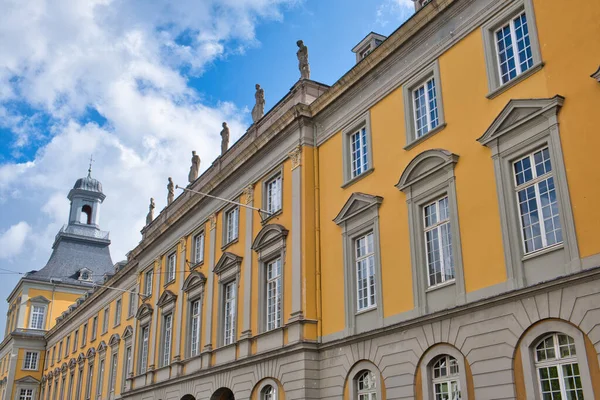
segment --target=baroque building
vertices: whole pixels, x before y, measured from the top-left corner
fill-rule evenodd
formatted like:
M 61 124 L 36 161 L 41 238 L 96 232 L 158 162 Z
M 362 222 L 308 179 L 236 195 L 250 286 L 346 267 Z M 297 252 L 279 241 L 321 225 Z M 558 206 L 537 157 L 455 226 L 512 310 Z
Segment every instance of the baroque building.
M 0 352 L 4 358 L 27 340 L 39 354 L 39 368 L 30 374 L 12 360 L 3 386 L 13 392 L 3 400 L 171 399 L 175 400 L 412 399 L 600 399 L 600 243 L 597 237 L 600 169 L 595 164 L 595 150 L 600 146 L 599 127 L 600 2 L 571 3 L 536 0 L 418 0 L 415 14 L 387 38 L 372 32 L 354 48 L 357 64 L 331 87 L 304 78 L 178 197 L 142 230 L 142 240 L 117 267 L 102 266 L 115 273 L 69 306 L 47 315 L 41 332 L 31 330 L 33 295 L 20 294 L 32 274 L 24 278 L 9 299 L 11 324 Z

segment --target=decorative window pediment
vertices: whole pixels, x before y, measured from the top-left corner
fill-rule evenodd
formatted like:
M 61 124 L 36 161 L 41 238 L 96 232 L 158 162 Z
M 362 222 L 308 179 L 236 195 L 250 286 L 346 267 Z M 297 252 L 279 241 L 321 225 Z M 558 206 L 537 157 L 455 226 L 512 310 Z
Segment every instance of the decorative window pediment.
M 133 333 L 133 330 L 131 326 L 129 324 L 124 330 L 122 336 L 123 339 L 128 339 L 126 338 L 132 337 Z
M 512 131 L 537 117 L 542 116 L 548 117 L 557 114 L 558 108 L 562 106 L 564 101 L 564 97 L 557 95 L 551 98 L 533 99 L 516 99 L 510 100 L 483 135 L 477 139 L 480 143 L 489 147 L 488 144 L 494 140 Z
M 47 380 L 51 381 L 53 377 L 53 372 L 51 369 L 47 375 Z
M 114 333 L 110 338 L 108 344 L 111 347 L 118 346 L 119 343 L 121 339 L 118 333 Z
M 172 304 L 176 301 L 177 297 L 173 292 L 169 290 L 165 290 L 160 297 L 157 303 L 157 307 L 163 308 L 167 306 L 168 305 Z
M 384 199 L 381 197 L 358 192 L 354 192 L 350 197 L 333 221 L 338 225 L 339 225 L 351 218 L 375 206 L 378 207 Z
M 62 364 L 60 369 L 62 373 L 65 373 L 66 372 L 68 368 L 68 364 L 66 362 Z
M 47 379 L 47 375 L 43 375 L 41 380 L 42 384 L 43 385 L 44 385 L 48 378 Z M 1 381 L 0 382 L 0 383 L 4 384 L 3 380 Z
M 448 166 L 452 166 L 458 162 L 458 155 L 452 153 L 446 150 L 440 149 L 432 149 L 423 152 L 416 156 L 407 166 L 404 170 L 396 186 L 399 190 L 404 191 L 413 184 L 418 182 L 443 169 Z
M 36 303 L 49 304 L 50 302 L 50 300 L 49 300 L 43 296 L 39 295 L 41 296 L 37 296 L 30 299 L 28 300 L 32 303 Z
M 96 353 L 96 350 L 94 348 L 90 348 L 87 352 L 86 357 L 87 359 L 91 359 L 95 357 Z
M 288 234 L 288 230 L 281 225 L 277 224 L 270 224 L 263 227 L 256 237 L 252 245 L 252 250 L 258 251 L 274 243 L 282 241 L 286 238 Z
M 138 308 L 136 315 L 136 319 L 141 319 L 148 316 L 152 315 L 153 311 L 153 309 L 149 304 L 145 303 Z
M 186 292 L 204 285 L 206 281 L 206 277 L 200 272 L 194 271 L 188 276 L 184 282 L 182 289 Z
M 68 367 L 71 369 L 75 368 L 75 367 L 77 363 L 76 359 L 74 358 L 72 358 L 69 360 Z
M 40 381 L 29 375 L 26 376 L 15 381 L 16 384 L 39 384 L 40 382 Z
M 592 78 L 596 80 L 600 83 L 600 65 L 597 70 L 592 74 L 591 75 Z
M 77 358 L 77 363 L 82 364 L 85 362 L 86 356 L 84 353 L 80 353 Z
M 105 341 L 101 341 L 98 346 L 96 350 L 98 352 L 105 352 L 107 348 L 106 342 Z
M 217 274 L 221 274 L 234 267 L 239 266 L 243 258 L 241 257 L 229 252 L 224 252 L 214 268 L 213 272 Z

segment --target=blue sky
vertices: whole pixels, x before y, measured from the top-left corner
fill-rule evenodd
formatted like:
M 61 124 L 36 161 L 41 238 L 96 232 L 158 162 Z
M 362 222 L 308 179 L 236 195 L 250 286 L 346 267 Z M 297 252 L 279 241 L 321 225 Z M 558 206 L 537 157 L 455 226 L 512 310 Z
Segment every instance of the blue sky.
M 202 159 L 201 171 L 211 164 L 219 152 L 221 121 L 228 121 L 234 142 L 251 123 L 250 111 L 254 102 L 254 83 L 264 87 L 267 110 L 286 94 L 299 77 L 295 40 L 302 39 L 308 47 L 312 79 L 331 85 L 353 66 L 355 59 L 351 49 L 371 30 L 388 36 L 413 13 L 412 0 L 179 0 L 173 3 L 168 0 L 28 0 L 0 0 L 0 115 L 0 269 L 23 272 L 42 268 L 49 257 L 54 236 L 67 219 L 69 205 L 66 195 L 76 179 L 86 174 L 90 153 L 95 157 L 93 176 L 102 181 L 107 198 L 101 213 L 100 227 L 111 232 L 113 262 L 120 260 L 139 242 L 150 196 L 155 198 L 158 212 L 165 206 L 167 176 L 185 184 L 192 149 L 197 151 Z M 19 275 L 0 270 L 0 292 L 7 296 L 19 279 Z M 6 315 L 6 302 L 1 301 L 0 316 Z M 5 319 L 1 317 L 0 332 L 4 332 Z

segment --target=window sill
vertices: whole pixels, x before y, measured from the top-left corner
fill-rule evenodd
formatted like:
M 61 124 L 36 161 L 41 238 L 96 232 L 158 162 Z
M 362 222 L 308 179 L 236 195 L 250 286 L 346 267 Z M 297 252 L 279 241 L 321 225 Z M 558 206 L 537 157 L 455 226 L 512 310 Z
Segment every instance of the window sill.
M 560 243 L 546 247 L 537 251 L 526 254 L 522 257 L 522 261 L 526 261 L 536 257 L 556 251 L 564 248 L 564 243 L 562 242 Z
M 374 305 L 367 308 L 360 310 L 355 313 L 356 316 L 367 313 L 373 311 L 377 309 L 377 305 Z
M 430 292 L 447 287 L 448 286 L 455 285 L 456 282 L 455 279 L 453 279 L 430 287 L 426 289 L 426 293 Z
M 439 132 L 445 128 L 447 124 L 444 121 L 443 123 L 439 125 L 433 129 L 429 131 L 420 137 L 407 144 L 404 148 L 404 150 L 410 150 Z
M 167 282 L 163 285 L 163 288 L 166 288 L 171 285 L 175 283 L 175 279 L 173 279 Z
M 114 325 L 113 324 L 113 329 L 119 327 L 121 324 L 121 322 L 118 323 Z
M 490 92 L 485 96 L 489 99 L 492 99 L 498 96 L 507 90 L 511 88 L 540 70 L 541 70 L 544 65 L 544 62 L 539 62 L 526 71 L 514 78 L 508 82 L 503 84 Z
M 270 215 L 266 218 L 262 220 L 261 219 L 261 224 L 265 225 L 267 222 L 281 215 L 283 211 L 281 210 L 283 209 L 280 209 L 274 213 Z
M 361 174 L 349 180 L 342 185 L 340 187 L 344 189 L 352 185 L 358 181 L 369 175 L 374 172 L 374 168 L 372 167 Z
M 204 260 L 202 260 L 200 261 L 190 265 L 190 270 L 192 270 L 202 266 L 204 264 Z
M 237 238 L 229 242 L 221 247 L 222 252 L 223 251 L 234 244 L 239 242 L 239 235 Z

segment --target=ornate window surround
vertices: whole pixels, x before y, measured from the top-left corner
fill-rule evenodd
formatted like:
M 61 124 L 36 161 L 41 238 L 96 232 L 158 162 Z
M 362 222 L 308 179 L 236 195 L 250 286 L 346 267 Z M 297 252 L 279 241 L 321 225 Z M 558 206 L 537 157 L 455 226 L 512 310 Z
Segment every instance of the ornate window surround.
M 378 210 L 384 198 L 357 192 L 352 194 L 334 220 L 336 224 L 342 228 L 343 251 L 344 257 L 345 321 L 346 321 L 345 334 L 347 336 L 362 332 L 383 326 L 384 315 L 383 310 L 383 296 L 382 292 L 379 229 L 379 219 Z M 375 274 L 376 306 L 363 311 L 357 312 L 357 305 L 356 273 L 354 244 L 356 239 L 370 232 L 373 234 L 375 265 Z
M 528 399 L 540 400 L 541 398 L 535 362 L 534 346 L 537 344 L 538 340 L 552 332 L 563 333 L 574 339 L 582 386 L 585 398 L 594 398 L 594 394 L 588 361 L 584 335 L 578 328 L 564 321 L 554 319 L 542 321 L 532 327 L 522 336 L 519 346 L 521 357 L 526 394 Z
M 224 324 L 224 305 L 225 301 L 224 294 L 224 286 L 232 282 L 235 282 L 236 294 L 235 305 L 236 303 L 235 311 L 236 319 L 237 321 L 239 298 L 239 280 L 241 268 L 242 258 L 230 252 L 224 252 L 212 271 L 218 276 L 219 293 L 218 297 L 219 301 L 218 306 L 219 313 L 218 315 L 217 346 L 221 348 L 224 344 L 223 336 Z M 238 331 L 238 327 L 236 322 L 234 333 L 234 337 L 237 338 Z
M 459 369 L 459 378 L 461 394 L 461 400 L 469 400 L 468 391 L 468 383 L 466 375 L 465 356 L 457 349 L 455 347 L 445 343 L 441 343 L 430 347 L 425 353 L 421 359 L 420 366 L 421 382 L 422 386 L 423 400 L 433 400 L 434 398 L 432 379 L 433 378 L 432 369 L 433 362 L 440 356 L 445 355 L 449 355 L 456 359 Z
M 551 275 L 557 276 L 580 271 L 582 267 L 579 252 L 561 144 L 558 122 L 558 113 L 565 99 L 557 95 L 551 98 L 510 100 L 483 135 L 477 140 L 491 150 L 497 189 L 505 259 L 510 288 L 518 288 L 549 279 Z M 524 256 L 520 230 L 518 208 L 515 200 L 512 163 L 518 159 L 543 147 L 549 148 L 558 202 L 560 220 L 563 233 L 563 245 L 552 246 Z M 542 274 L 541 264 L 549 264 L 541 261 L 558 251 L 563 251 L 563 263 L 550 263 L 557 266 L 559 270 L 549 271 L 545 268 Z M 539 266 L 537 276 L 533 276 L 535 266 Z M 527 280 L 527 273 L 531 278 Z
M 357 378 L 360 374 L 362 372 L 366 370 L 371 372 L 375 377 L 377 383 L 376 387 L 377 399 L 382 399 L 382 387 L 384 384 L 381 373 L 377 367 L 371 362 L 366 360 L 363 360 L 356 363 L 351 369 L 347 376 L 347 383 L 349 386 L 349 400 L 358 400 L 357 391 Z
M 454 169 L 459 157 L 455 154 L 443 149 L 431 149 L 423 152 L 416 156 L 405 168 L 396 187 L 405 193 L 409 216 L 412 276 L 414 304 L 420 315 L 448 307 L 452 304 L 457 305 L 465 303 L 466 299 L 459 224 Z M 442 196 L 447 196 L 449 205 L 455 279 L 432 287 L 428 286 L 426 251 L 423 224 L 423 207 Z
M 191 355 L 191 343 L 192 321 L 191 317 L 192 313 L 192 305 L 195 301 L 199 301 L 200 307 L 200 326 L 198 330 L 198 334 L 200 341 L 198 347 L 198 355 L 200 354 L 203 323 L 202 319 L 203 315 L 202 311 L 203 309 L 204 292 L 205 288 L 206 278 L 201 272 L 193 271 L 186 279 L 183 284 L 182 289 L 186 295 L 187 301 L 187 316 L 188 314 L 186 332 L 185 349 L 185 353 L 189 358 Z

